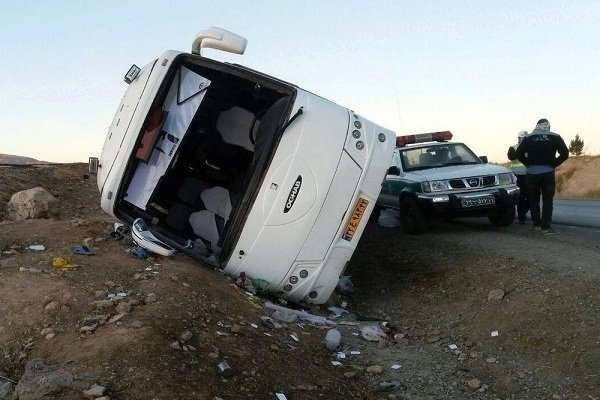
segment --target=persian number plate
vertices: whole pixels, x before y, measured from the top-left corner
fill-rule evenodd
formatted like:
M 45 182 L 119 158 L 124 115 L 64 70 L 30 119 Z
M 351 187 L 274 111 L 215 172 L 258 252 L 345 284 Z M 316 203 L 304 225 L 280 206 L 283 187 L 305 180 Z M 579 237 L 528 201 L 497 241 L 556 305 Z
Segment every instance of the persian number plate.
M 491 205 L 495 204 L 495 200 L 494 196 L 488 196 L 484 197 L 472 198 L 461 199 L 462 207 L 473 207 L 478 206 Z
M 365 211 L 369 203 L 367 199 L 360 197 L 357 203 L 350 219 L 346 226 L 346 227 L 342 236 L 343 240 L 351 241 L 359 225 Z

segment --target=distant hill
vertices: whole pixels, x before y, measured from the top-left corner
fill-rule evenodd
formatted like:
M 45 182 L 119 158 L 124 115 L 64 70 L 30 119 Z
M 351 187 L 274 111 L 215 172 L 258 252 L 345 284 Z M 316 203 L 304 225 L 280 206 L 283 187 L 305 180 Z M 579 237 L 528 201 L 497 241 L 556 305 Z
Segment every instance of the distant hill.
M 0 153 L 0 164 L 20 165 L 43 164 L 49 164 L 49 162 L 43 161 L 38 160 L 30 157 L 19 156 L 15 155 L 3 154 Z

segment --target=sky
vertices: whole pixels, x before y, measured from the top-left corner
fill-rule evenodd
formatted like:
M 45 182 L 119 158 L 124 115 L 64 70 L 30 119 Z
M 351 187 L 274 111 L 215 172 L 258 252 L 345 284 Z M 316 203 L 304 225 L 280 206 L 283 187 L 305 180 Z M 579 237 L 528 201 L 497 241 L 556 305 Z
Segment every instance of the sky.
M 419 1 L 255 0 L 205 1 L 201 0 L 155 1 L 4 0 L 0 2 L 0 48 L 6 56 L 0 68 L 0 153 L 25 156 L 52 162 L 87 162 L 88 157 L 99 157 L 111 120 L 127 87 L 122 78 L 132 64 L 145 65 L 170 49 L 189 52 L 196 33 L 215 25 L 248 38 L 246 53 L 242 56 L 211 50 L 202 53 L 209 58 L 241 64 L 295 84 L 356 112 L 401 135 L 446 130 L 453 132 L 454 140 L 464 142 L 479 155 L 486 155 L 492 162 L 506 162 L 506 149 L 516 142 L 519 130 L 531 131 L 540 117 L 549 119 L 552 131 L 559 133 L 568 145 L 577 133 L 584 142 L 584 153 L 600 155 L 600 1 L 463 1 L 459 0 Z

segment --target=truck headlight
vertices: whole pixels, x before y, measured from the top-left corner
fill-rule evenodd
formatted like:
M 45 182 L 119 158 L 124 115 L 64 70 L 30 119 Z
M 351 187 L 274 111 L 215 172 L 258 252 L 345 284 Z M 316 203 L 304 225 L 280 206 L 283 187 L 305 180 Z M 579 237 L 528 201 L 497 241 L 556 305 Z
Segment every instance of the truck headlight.
M 449 188 L 447 182 L 443 180 L 439 181 L 432 181 L 430 182 L 426 181 L 422 183 L 422 186 L 423 192 L 432 192 L 449 190 Z
M 515 178 L 513 173 L 511 172 L 507 172 L 509 173 L 502 173 L 498 175 L 499 185 L 504 185 L 508 184 L 515 183 Z

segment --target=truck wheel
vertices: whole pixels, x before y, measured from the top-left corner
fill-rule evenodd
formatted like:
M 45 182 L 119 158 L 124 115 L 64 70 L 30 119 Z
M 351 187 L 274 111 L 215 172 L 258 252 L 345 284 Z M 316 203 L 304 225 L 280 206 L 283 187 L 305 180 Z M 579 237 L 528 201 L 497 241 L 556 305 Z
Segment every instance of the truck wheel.
M 416 234 L 425 232 L 426 228 L 425 219 L 415 200 L 412 198 L 408 197 L 403 199 L 401 204 L 400 211 L 400 221 L 405 232 L 411 234 Z
M 497 226 L 507 226 L 511 225 L 514 220 L 515 216 L 515 205 L 506 207 L 500 209 L 497 213 L 493 214 L 488 217 L 492 225 Z

